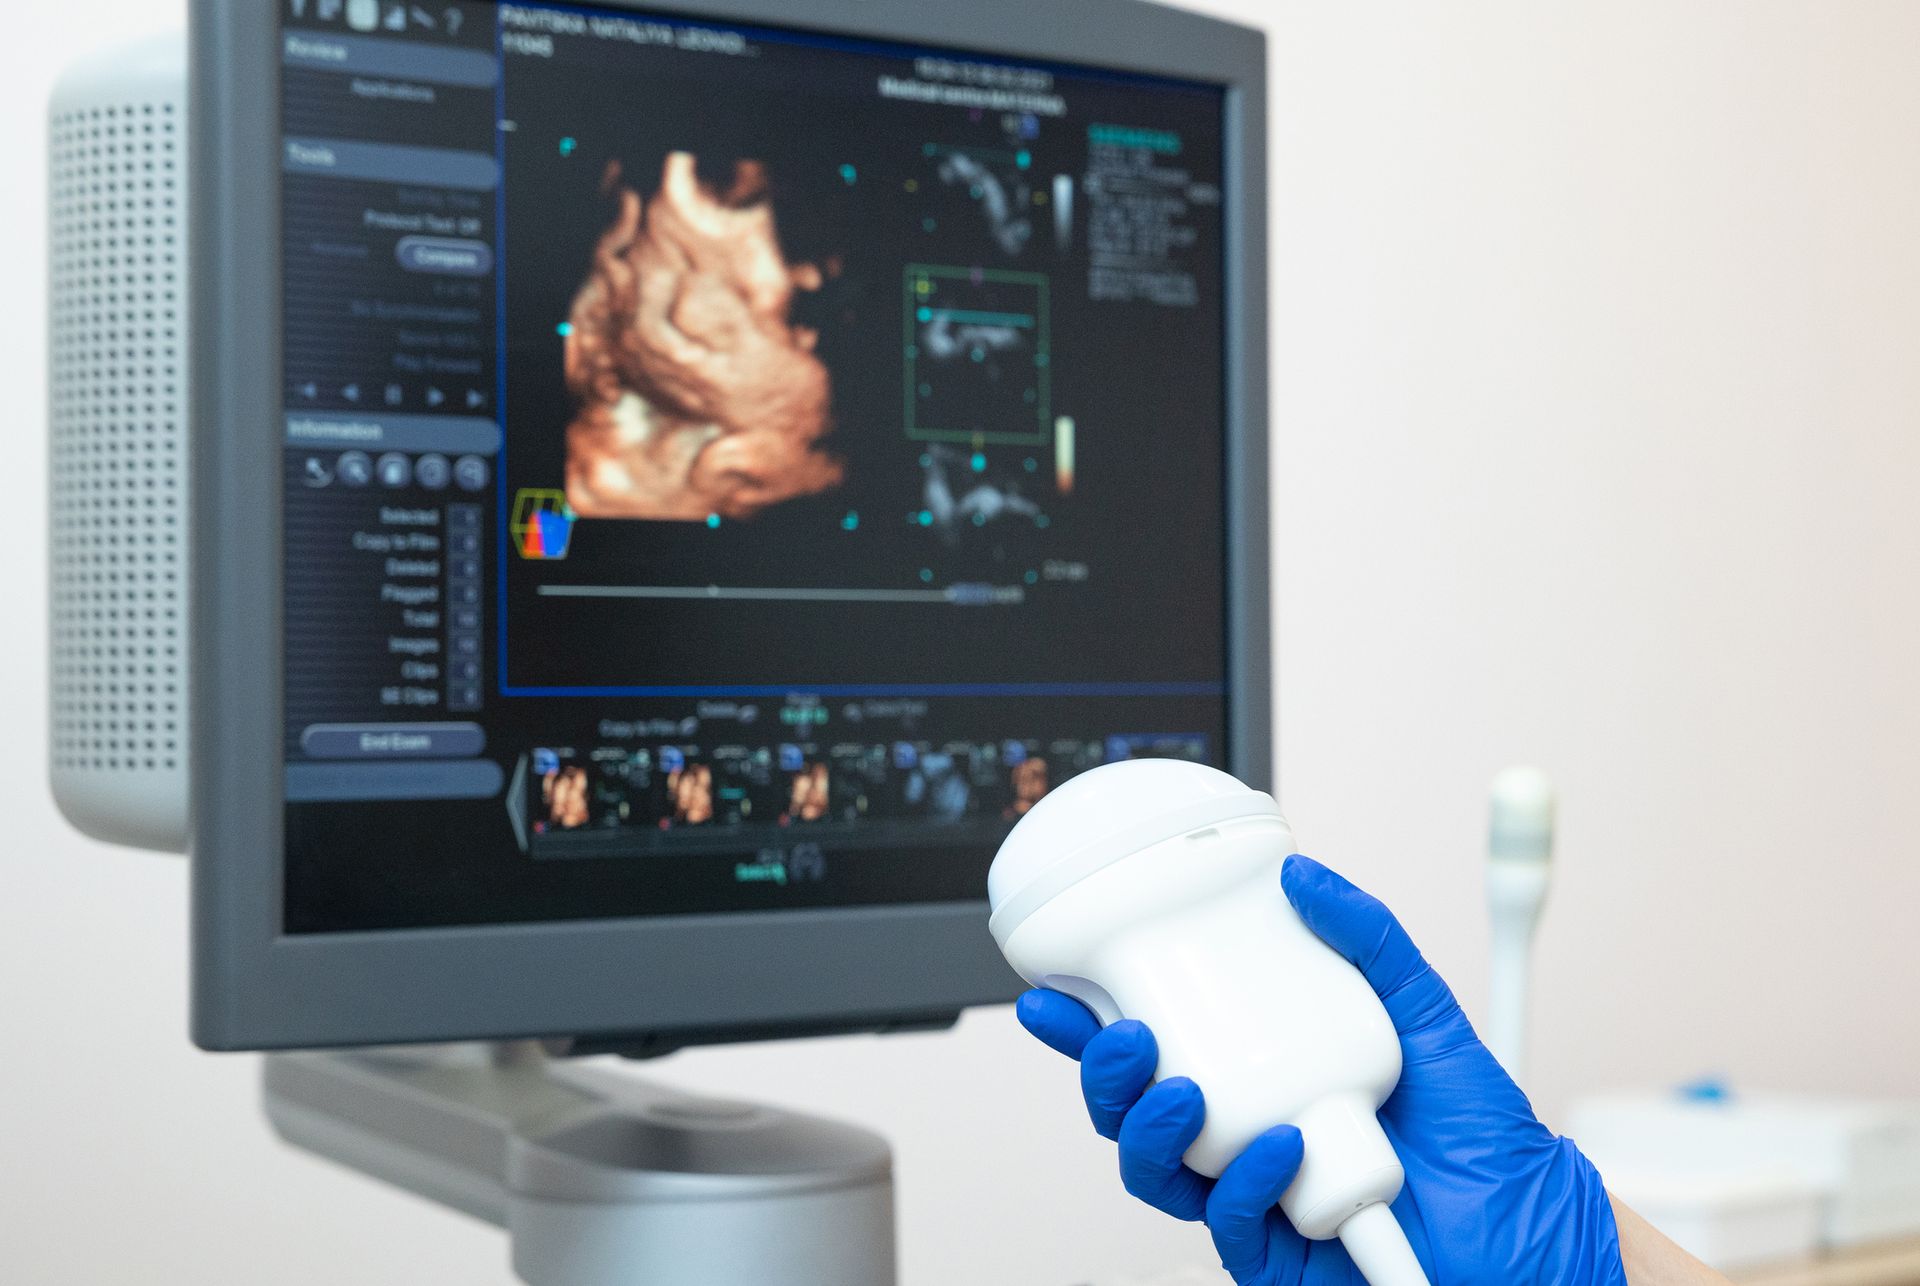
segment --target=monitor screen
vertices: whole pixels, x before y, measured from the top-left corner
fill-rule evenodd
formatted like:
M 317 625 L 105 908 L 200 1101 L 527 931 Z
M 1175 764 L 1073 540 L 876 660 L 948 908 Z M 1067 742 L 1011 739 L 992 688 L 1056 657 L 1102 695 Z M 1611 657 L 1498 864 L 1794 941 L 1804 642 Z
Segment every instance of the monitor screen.
M 978 900 L 992 852 L 1018 818 L 1061 781 L 1113 759 L 1169 755 L 1228 767 L 1225 89 L 1127 74 L 571 5 L 302 0 L 282 6 L 285 391 L 285 932 L 295 935 Z

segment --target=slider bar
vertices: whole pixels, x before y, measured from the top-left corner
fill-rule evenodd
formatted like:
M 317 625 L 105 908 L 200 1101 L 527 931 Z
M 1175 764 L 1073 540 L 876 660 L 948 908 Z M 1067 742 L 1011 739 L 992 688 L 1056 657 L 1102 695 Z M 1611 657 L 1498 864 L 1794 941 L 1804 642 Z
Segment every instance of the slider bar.
M 538 592 L 541 596 L 561 598 L 608 598 L 676 600 L 947 604 L 953 599 L 947 590 L 793 589 L 767 588 L 608 586 L 541 586 Z

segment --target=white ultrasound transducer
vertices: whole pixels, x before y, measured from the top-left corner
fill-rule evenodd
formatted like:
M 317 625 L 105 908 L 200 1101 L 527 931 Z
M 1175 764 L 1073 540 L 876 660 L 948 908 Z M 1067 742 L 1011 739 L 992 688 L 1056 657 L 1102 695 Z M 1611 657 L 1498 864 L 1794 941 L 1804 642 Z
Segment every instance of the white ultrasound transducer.
M 1390 1018 L 1362 974 L 1314 935 L 1285 898 L 1280 871 L 1295 848 L 1291 830 L 1274 799 L 1211 767 L 1152 759 L 1113 764 L 1072 779 L 1039 803 L 1007 839 L 990 872 L 991 931 L 1009 962 L 1031 984 L 1064 992 L 1088 1006 L 1104 1025 L 1128 1018 L 1146 1023 L 1159 1042 L 1158 1078 L 1189 1077 L 1205 1094 L 1206 1125 L 1185 1159 L 1200 1174 L 1215 1178 L 1259 1136 L 1279 1124 L 1294 1124 L 1303 1135 L 1306 1160 L 1279 1205 L 1300 1234 L 1317 1241 L 1338 1237 L 1372 1286 L 1426 1286 L 1427 1279 L 1389 1208 L 1404 1184 L 1404 1171 L 1376 1116 L 1400 1079 L 1402 1049 Z

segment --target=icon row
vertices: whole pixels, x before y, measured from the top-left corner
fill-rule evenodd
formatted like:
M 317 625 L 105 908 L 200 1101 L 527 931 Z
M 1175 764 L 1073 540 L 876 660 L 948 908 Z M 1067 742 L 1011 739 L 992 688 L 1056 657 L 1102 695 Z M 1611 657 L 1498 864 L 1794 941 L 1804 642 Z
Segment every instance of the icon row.
M 316 382 L 306 382 L 295 387 L 295 392 L 302 401 L 315 403 L 336 392 L 340 399 L 352 405 L 382 405 L 391 409 L 399 409 L 414 403 L 434 412 L 451 407 L 471 412 L 483 411 L 488 403 L 487 394 L 477 389 L 450 391 L 432 385 L 416 394 L 405 385 L 393 383 L 377 389 L 353 383 L 342 386 L 337 390 L 328 389 Z
M 317 490 L 338 486 L 349 489 L 364 489 L 375 484 L 393 491 L 416 485 L 430 491 L 443 491 L 454 485 L 469 494 L 484 491 L 491 481 L 491 468 L 483 457 L 470 455 L 454 460 L 435 452 L 413 457 L 399 453 L 387 453 L 376 458 L 362 451 L 349 451 L 332 460 L 315 455 L 306 459 L 302 472 L 307 488 Z
M 337 22 L 343 18 L 351 29 L 364 32 L 385 31 L 398 33 L 413 30 L 442 31 L 458 36 L 466 16 L 459 8 L 418 5 L 398 0 L 289 0 L 295 21 L 306 21 L 309 16 L 319 22 Z

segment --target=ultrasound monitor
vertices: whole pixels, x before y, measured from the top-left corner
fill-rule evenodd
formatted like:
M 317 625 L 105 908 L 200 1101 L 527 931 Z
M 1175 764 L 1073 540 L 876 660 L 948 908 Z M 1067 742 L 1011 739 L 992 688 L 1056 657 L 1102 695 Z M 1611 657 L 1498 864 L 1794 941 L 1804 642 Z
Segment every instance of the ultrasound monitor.
M 942 1024 L 1018 988 L 986 933 L 985 872 L 1010 827 L 1055 786 L 1114 759 L 1176 756 L 1269 783 L 1263 40 L 1248 30 L 1132 0 L 705 0 L 650 4 L 195 0 L 192 48 L 191 794 L 196 1040 L 222 1050 L 555 1036 L 613 1048 Z

